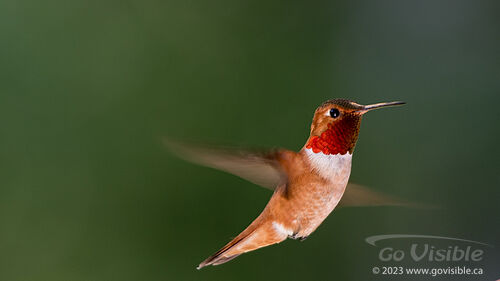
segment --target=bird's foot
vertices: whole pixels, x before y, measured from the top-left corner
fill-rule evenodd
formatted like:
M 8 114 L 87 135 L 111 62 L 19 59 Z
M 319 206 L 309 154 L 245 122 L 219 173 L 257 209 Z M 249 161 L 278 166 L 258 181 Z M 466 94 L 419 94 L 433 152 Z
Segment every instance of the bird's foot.
M 299 234 L 297 233 L 294 233 L 288 237 L 295 240 L 297 240 L 302 241 L 306 239 L 308 236 L 299 236 Z

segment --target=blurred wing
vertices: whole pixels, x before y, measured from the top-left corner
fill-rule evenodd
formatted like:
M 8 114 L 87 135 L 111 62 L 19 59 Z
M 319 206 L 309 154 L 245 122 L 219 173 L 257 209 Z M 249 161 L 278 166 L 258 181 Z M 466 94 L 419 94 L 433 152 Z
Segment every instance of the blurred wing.
M 220 170 L 230 173 L 263 187 L 273 190 L 280 184 L 286 180 L 286 174 L 282 170 L 278 159 L 280 155 L 280 150 L 265 152 L 256 152 L 210 146 L 206 145 L 197 145 L 175 142 L 165 138 L 164 142 L 171 152 L 183 159 L 190 162 Z
M 379 192 L 358 184 L 349 183 L 339 203 L 338 207 L 352 207 L 375 206 L 398 206 L 418 208 L 427 207 L 420 204 L 416 204 L 409 201 Z
M 266 152 L 262 152 L 246 150 L 240 150 L 232 148 L 225 148 L 206 145 L 198 145 L 176 142 L 165 138 L 164 142 L 171 152 L 184 160 L 201 165 L 224 171 L 237 176 L 260 186 L 273 190 L 279 185 L 286 182 L 287 176 L 278 160 L 281 155 L 283 150 L 277 150 Z M 382 193 L 358 184 L 349 183 L 337 207 L 387 206 L 398 206 L 422 208 L 428 207 Z

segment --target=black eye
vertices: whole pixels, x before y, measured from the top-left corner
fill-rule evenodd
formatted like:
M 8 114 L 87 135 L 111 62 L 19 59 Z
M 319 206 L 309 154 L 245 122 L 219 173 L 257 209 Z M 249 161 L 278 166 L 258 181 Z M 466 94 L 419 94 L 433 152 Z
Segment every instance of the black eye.
M 333 118 L 337 118 L 340 114 L 339 110 L 335 108 L 332 108 L 330 111 L 330 116 Z

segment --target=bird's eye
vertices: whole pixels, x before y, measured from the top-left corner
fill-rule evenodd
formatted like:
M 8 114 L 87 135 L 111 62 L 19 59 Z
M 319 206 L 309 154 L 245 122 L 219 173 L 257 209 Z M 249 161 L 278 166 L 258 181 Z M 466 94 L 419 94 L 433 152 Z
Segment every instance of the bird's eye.
M 330 116 L 333 118 L 337 118 L 340 114 L 339 110 L 335 108 L 332 108 L 330 111 Z

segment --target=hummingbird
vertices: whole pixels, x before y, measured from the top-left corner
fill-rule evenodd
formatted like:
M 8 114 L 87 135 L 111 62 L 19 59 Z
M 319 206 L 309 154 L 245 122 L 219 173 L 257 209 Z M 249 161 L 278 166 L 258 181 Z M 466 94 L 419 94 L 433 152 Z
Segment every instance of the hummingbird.
M 371 110 L 405 104 L 400 101 L 362 105 L 346 99 L 333 99 L 324 102 L 315 110 L 308 139 L 299 152 L 283 149 L 276 149 L 265 151 L 248 151 L 186 145 L 166 140 L 167 146 L 176 154 L 187 160 L 227 172 L 274 191 L 272 196 L 262 212 L 247 228 L 219 250 L 199 264 L 197 270 L 206 266 L 223 264 L 245 253 L 267 246 L 279 243 L 288 238 L 303 240 L 313 233 L 326 218 L 339 204 L 351 205 L 408 205 L 404 201 L 376 192 L 356 184 L 348 184 L 351 171 L 352 155 L 358 138 L 362 117 Z

